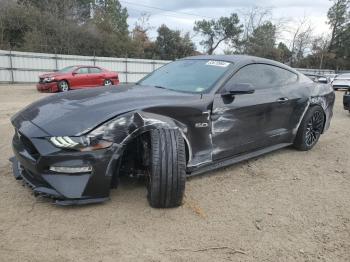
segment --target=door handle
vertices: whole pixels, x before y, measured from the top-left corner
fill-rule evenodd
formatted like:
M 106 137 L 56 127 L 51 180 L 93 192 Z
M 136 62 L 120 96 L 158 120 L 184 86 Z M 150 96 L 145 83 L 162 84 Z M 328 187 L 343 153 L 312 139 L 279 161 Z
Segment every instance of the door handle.
M 282 103 L 286 103 L 289 99 L 285 97 L 281 98 L 280 97 L 277 101 L 277 102 Z

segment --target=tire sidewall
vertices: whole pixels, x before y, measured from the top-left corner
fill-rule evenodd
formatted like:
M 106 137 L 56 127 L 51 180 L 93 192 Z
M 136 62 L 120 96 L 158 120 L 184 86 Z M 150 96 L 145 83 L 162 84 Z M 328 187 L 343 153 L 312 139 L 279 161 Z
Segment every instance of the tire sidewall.
M 308 145 L 306 142 L 306 134 L 307 126 L 310 120 L 314 114 L 318 111 L 324 116 L 324 112 L 322 107 L 318 105 L 314 105 L 309 108 L 302 121 L 300 125 L 295 139 L 294 144 L 297 148 L 303 151 L 307 151 L 310 150 L 317 144 L 322 132 L 319 134 L 316 140 L 312 145 Z M 325 122 L 325 116 L 322 121 Z
M 63 80 L 62 80 L 58 82 L 58 87 L 60 92 L 65 92 L 69 91 L 69 85 L 67 81 Z M 67 89 L 65 90 L 63 90 L 61 85 L 63 84 L 61 83 L 66 83 L 67 87 Z
M 103 83 L 104 86 L 109 86 L 113 85 L 113 82 L 111 80 L 107 79 L 105 79 Z M 109 84 L 106 83 L 110 82 L 109 83 Z
M 181 133 L 177 130 L 161 129 L 151 130 L 150 166 L 149 179 L 147 186 L 148 195 L 147 196 L 149 202 L 152 207 L 159 208 L 168 208 L 181 206 L 185 188 L 186 174 L 186 159 L 184 142 Z M 167 182 L 164 184 L 165 179 Z

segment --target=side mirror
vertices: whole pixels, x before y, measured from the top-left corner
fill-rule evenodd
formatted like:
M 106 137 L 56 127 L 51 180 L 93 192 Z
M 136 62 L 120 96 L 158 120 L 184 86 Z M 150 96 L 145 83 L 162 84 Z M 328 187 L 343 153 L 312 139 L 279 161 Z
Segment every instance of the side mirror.
M 229 96 L 247 94 L 253 94 L 255 91 L 252 85 L 247 83 L 235 83 L 237 84 L 229 85 L 225 86 L 224 90 L 223 91 L 222 96 Z
M 74 76 L 78 74 L 76 71 L 73 71 L 72 74 Z

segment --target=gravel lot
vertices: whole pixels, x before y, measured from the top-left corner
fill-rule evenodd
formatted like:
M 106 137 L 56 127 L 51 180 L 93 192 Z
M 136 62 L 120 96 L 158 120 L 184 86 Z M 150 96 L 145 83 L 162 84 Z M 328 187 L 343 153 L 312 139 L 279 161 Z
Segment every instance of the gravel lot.
M 188 180 L 184 206 L 175 209 L 159 210 L 150 208 L 146 199 L 146 188 L 134 180 L 123 181 L 121 187 L 111 192 L 111 200 L 103 204 L 78 207 L 57 207 L 47 200 L 34 197 L 29 189 L 22 187 L 21 183 L 13 178 L 8 158 L 12 156 L 11 141 L 13 130 L 9 120 L 11 115 L 28 104 L 49 94 L 38 94 L 33 86 L 2 86 L 0 88 L 0 196 L 0 261 L 75 261 L 261 261 L 350 261 L 350 114 L 342 109 L 342 92 L 338 92 L 334 115 L 330 130 L 322 136 L 316 147 L 310 152 L 300 152 L 288 148 L 205 175 Z

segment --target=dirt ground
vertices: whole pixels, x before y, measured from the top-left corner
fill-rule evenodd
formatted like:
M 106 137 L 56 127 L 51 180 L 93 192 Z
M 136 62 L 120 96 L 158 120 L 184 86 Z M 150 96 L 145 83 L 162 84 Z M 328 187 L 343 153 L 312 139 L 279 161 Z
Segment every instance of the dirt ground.
M 76 207 L 59 207 L 46 200 L 34 197 L 29 189 L 22 187 L 21 183 L 13 178 L 8 158 L 12 155 L 10 143 L 13 131 L 9 121 L 11 115 L 28 104 L 49 94 L 40 94 L 31 86 L 0 86 L 0 238 L 0 261 L 75 261 L 271 261 L 350 261 L 350 114 L 342 109 L 342 92 L 338 92 L 333 120 L 330 129 L 311 152 L 301 152 L 288 148 L 205 175 L 188 180 L 184 206 L 175 209 L 163 210 L 149 208 L 146 198 L 146 188 L 136 181 L 125 181 L 118 189 L 111 192 L 111 200 L 104 204 Z

